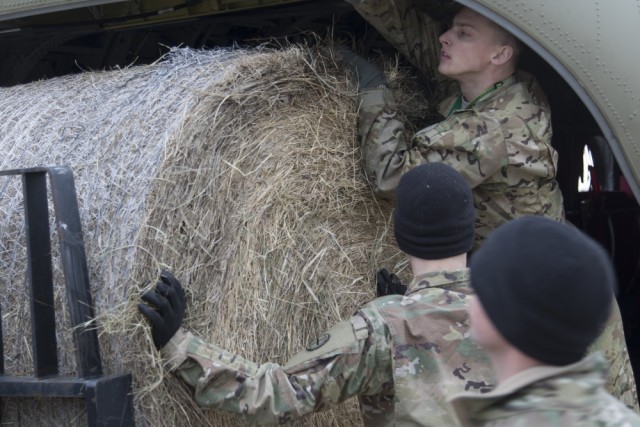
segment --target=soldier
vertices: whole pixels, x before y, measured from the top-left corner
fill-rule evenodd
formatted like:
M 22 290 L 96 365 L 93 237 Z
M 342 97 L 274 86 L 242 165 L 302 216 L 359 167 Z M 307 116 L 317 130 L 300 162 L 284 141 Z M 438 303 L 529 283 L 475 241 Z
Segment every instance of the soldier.
M 608 368 L 601 353 L 594 353 L 585 357 L 588 347 L 600 333 L 609 316 L 615 283 L 615 273 L 606 253 L 598 244 L 576 229 L 542 217 L 523 217 L 498 228 L 471 259 L 471 285 L 476 294 L 470 302 L 471 337 L 486 350 L 496 370 L 498 387 L 485 395 L 463 394 L 454 397 L 451 401 L 462 426 L 522 427 L 555 426 L 640 426 L 640 417 L 604 390 Z
M 438 38 L 442 48 L 438 56 L 432 39 L 437 36 L 437 23 L 425 12 L 415 7 L 427 7 L 431 1 L 391 0 L 347 0 L 369 22 L 373 25 L 415 65 L 430 76 L 429 68 L 439 59 L 438 72 L 459 82 L 460 92 L 444 101 L 439 108 L 445 120 L 409 136 L 396 115 L 396 106 L 383 74 L 376 66 L 347 50 L 340 48 L 340 54 L 358 74 L 360 95 L 359 124 L 365 170 L 378 194 L 389 196 L 405 172 L 423 163 L 442 162 L 450 165 L 464 176 L 472 189 L 476 217 L 474 250 L 500 224 L 523 215 L 541 215 L 560 221 L 564 218 L 561 193 L 556 181 L 557 154 L 551 145 L 551 118 L 545 96 L 532 76 L 516 71 L 519 43 L 511 34 L 476 12 L 464 7 L 455 15 L 452 27 Z M 638 411 L 638 399 L 618 305 L 614 302 L 611 318 L 604 332 L 592 348 L 603 351 L 611 367 L 607 390 Z
M 451 394 L 468 390 L 478 393 L 490 391 L 494 375 L 487 358 L 468 338 L 467 303 L 470 292 L 465 256 L 473 244 L 474 216 L 470 188 L 460 174 L 445 164 L 437 163 L 417 167 L 403 176 L 397 189 L 397 206 L 394 218 L 394 230 L 398 246 L 408 254 L 414 277 L 405 295 L 392 295 L 376 299 L 363 307 L 351 318 L 339 323 L 312 342 L 283 366 L 267 363 L 259 365 L 204 341 L 180 328 L 185 304 L 182 286 L 170 273 L 164 272 L 154 290 L 143 295 L 139 310 L 151 322 L 153 339 L 170 369 L 195 388 L 195 398 L 199 404 L 233 413 L 252 423 L 281 423 L 335 405 L 353 396 L 359 396 L 365 426 L 419 425 L 424 426 L 454 425 L 453 411 L 445 399 Z
M 515 37 L 483 16 L 465 7 L 454 16 L 452 28 L 440 35 L 439 73 L 458 82 L 459 90 L 440 104 L 439 110 L 444 120 L 412 135 L 406 132 L 404 123 L 398 119 L 396 104 L 382 72 L 373 64 L 345 49 L 339 49 L 342 58 L 357 74 L 359 81 L 359 101 L 358 124 L 365 170 L 374 189 L 379 195 L 391 197 L 403 173 L 422 163 L 445 162 L 463 175 L 473 190 L 476 213 L 476 249 L 492 230 L 506 221 L 525 215 L 544 215 L 559 221 L 564 221 L 562 196 L 556 180 L 557 154 L 551 143 L 552 132 L 550 111 L 544 94 L 532 76 L 515 70 L 520 46 Z M 427 73 L 437 59 L 434 43 L 436 23 L 425 13 L 413 8 L 410 0 L 347 0 L 416 66 Z

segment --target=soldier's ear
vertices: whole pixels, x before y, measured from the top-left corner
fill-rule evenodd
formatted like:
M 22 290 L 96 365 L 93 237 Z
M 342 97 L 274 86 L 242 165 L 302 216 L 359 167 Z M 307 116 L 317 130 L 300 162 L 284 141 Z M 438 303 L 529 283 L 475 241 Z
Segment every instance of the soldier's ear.
M 491 58 L 491 62 L 495 65 L 502 65 L 508 62 L 513 58 L 514 54 L 514 47 L 505 44 L 498 47 L 495 51 Z

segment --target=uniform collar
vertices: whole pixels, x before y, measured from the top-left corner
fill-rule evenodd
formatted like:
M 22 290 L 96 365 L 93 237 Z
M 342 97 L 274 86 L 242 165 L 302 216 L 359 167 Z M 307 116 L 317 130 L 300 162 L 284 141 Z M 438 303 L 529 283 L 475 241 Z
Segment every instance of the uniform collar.
M 447 271 L 430 272 L 415 276 L 411 283 L 406 294 L 412 293 L 426 288 L 441 287 L 447 285 L 453 285 L 457 283 L 469 281 L 469 268 L 463 268 L 463 269 Z
M 499 94 L 504 92 L 509 87 L 518 81 L 517 73 L 515 73 L 499 83 L 498 87 L 493 90 L 488 89 L 478 98 L 467 104 L 467 107 L 463 108 L 459 108 L 457 105 L 462 95 L 459 93 L 444 100 L 439 106 L 439 111 L 443 116 L 448 117 L 456 111 L 463 111 L 480 107 L 484 105 Z
M 575 385 L 576 381 L 555 381 L 556 377 L 570 377 L 574 379 L 587 380 L 598 387 L 604 384 L 607 372 L 606 363 L 602 354 L 598 352 L 589 355 L 583 359 L 573 364 L 559 367 L 553 366 L 540 366 L 527 369 L 509 378 L 500 384 L 493 390 L 485 394 L 467 393 L 462 393 L 452 396 L 449 400 L 462 426 L 468 426 L 473 425 L 471 421 L 480 417 L 484 419 L 495 419 L 503 417 L 509 411 L 502 407 L 507 404 L 511 395 L 535 383 L 549 381 L 554 382 L 554 388 L 561 389 L 565 386 L 570 387 Z M 533 407 L 540 407 L 542 396 L 539 400 L 533 397 L 536 391 L 532 389 L 531 398 L 525 401 L 526 395 L 518 405 L 521 410 L 526 410 L 527 401 Z M 497 402 L 501 402 L 499 406 L 494 409 L 488 409 Z

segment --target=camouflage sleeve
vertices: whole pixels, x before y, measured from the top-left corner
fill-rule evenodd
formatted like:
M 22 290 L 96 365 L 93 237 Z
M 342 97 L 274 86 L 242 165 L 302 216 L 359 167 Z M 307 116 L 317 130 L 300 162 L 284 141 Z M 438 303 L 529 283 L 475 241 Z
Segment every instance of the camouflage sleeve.
M 462 174 L 472 188 L 482 183 L 509 163 L 509 159 L 503 129 L 522 127 L 522 123 L 510 123 L 519 120 L 516 116 L 494 117 L 475 115 L 454 115 L 443 121 L 420 131 L 410 139 L 402 121 L 397 118 L 396 107 L 392 93 L 388 88 L 376 88 L 361 92 L 360 107 L 358 114 L 358 124 L 362 147 L 363 167 L 375 192 L 381 196 L 392 197 L 402 175 L 410 169 L 424 163 L 433 162 L 445 162 Z
M 362 17 L 381 33 L 380 34 L 411 62 L 430 78 L 434 77 L 439 60 L 438 43 L 437 43 L 440 30 L 440 25 L 426 14 L 413 7 L 411 0 L 347 0 Z
M 418 151 L 408 149 L 407 133 L 404 124 L 397 116 L 396 106 L 391 90 L 387 88 L 374 88 L 362 92 L 359 97 L 360 101 L 360 107 L 358 113 L 358 130 L 361 142 L 363 166 L 368 179 L 372 186 L 375 193 L 383 197 L 393 198 L 395 190 L 403 173 L 425 162 L 425 161 Z
M 522 120 L 517 116 L 504 111 L 493 111 L 488 114 L 479 112 L 471 114 L 465 113 L 460 114 L 456 113 L 439 123 L 417 132 L 412 141 L 415 150 L 419 151 L 427 162 L 444 162 L 459 172 L 465 179 L 472 189 L 488 180 L 510 164 L 510 158 L 523 155 L 521 153 L 509 153 L 505 133 L 518 130 L 526 134 L 527 130 Z
M 628 407 L 634 411 L 639 412 L 636 384 L 628 353 L 621 317 L 618 305 L 614 300 L 612 313 L 606 326 L 600 337 L 591 345 L 590 352 L 599 351 L 603 353 L 609 366 L 609 373 L 606 386 L 607 391 L 622 402 Z
M 370 336 L 371 326 L 360 316 L 355 316 L 349 320 L 341 322 L 309 344 L 306 351 L 297 354 L 284 366 L 271 363 L 257 364 L 202 340 L 181 329 L 162 350 L 162 355 L 170 369 L 195 389 L 195 399 L 200 406 L 215 408 L 241 416 L 245 421 L 256 424 L 283 423 L 309 413 L 319 411 L 359 394 L 374 394 L 381 388 L 375 370 L 379 370 L 376 343 Z

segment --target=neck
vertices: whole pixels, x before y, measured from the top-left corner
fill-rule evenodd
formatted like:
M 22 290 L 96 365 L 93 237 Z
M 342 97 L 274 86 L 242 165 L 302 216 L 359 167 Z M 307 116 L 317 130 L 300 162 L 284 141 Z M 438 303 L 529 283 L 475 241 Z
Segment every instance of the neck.
M 467 254 L 465 253 L 456 256 L 437 260 L 428 260 L 417 258 L 411 255 L 409 259 L 413 274 L 415 276 L 432 272 L 457 270 L 466 268 L 467 260 Z
M 510 70 L 506 71 L 498 71 L 480 76 L 469 76 L 461 77 L 457 80 L 463 95 L 466 101 L 471 102 L 495 84 L 508 78 L 516 70 Z
M 498 383 L 502 383 L 509 378 L 525 370 L 537 366 L 545 365 L 543 363 L 524 354 L 514 347 L 509 347 L 508 349 L 504 349 L 497 351 L 486 350 L 496 374 L 496 376 Z

